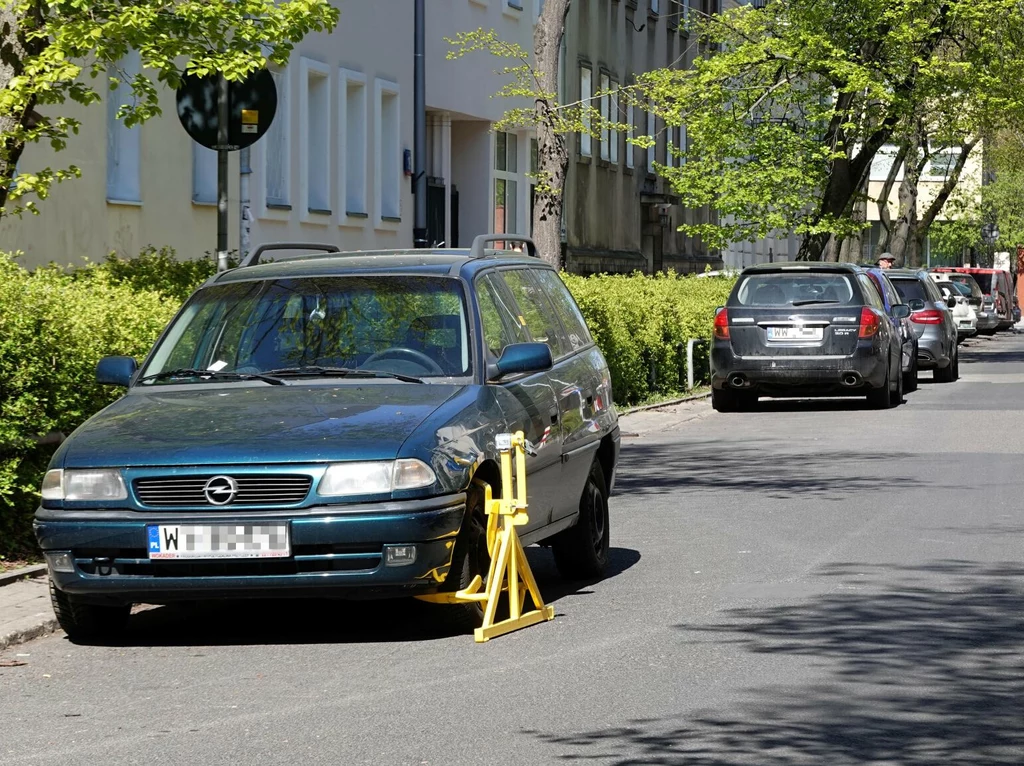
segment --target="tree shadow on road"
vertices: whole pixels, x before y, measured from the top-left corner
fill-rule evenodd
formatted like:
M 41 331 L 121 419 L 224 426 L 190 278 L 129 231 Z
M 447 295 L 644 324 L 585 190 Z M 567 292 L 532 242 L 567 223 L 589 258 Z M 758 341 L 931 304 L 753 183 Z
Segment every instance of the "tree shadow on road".
M 827 451 L 795 454 L 782 452 L 783 442 L 765 440 L 724 444 L 720 441 L 627 442 L 622 450 L 620 467 L 616 479 L 615 494 L 636 496 L 676 494 L 685 495 L 727 491 L 752 493 L 761 498 L 787 499 L 812 497 L 823 500 L 840 501 L 855 493 L 889 493 L 894 485 L 907 489 L 923 486 L 924 482 L 914 476 L 910 454 L 878 451 L 866 452 Z M 887 475 L 883 478 L 871 467 L 879 462 L 908 467 L 905 475 Z
M 787 766 L 972 764 L 978 766 L 1018 766 L 1024 762 L 1024 570 L 1019 563 L 987 566 L 951 560 L 918 567 L 881 567 L 843 563 L 823 572 L 839 580 L 837 591 L 794 605 L 732 609 L 723 624 L 677 626 L 687 641 L 729 643 L 734 649 L 756 654 L 803 657 L 825 677 L 809 687 L 767 686 L 743 691 L 741 702 L 722 709 L 699 710 L 674 718 L 627 720 L 613 728 L 578 733 L 524 731 L 552 746 L 552 759 L 617 764 L 654 764 L 686 766 Z
M 259 599 L 214 601 L 141 608 L 131 617 L 127 631 L 115 645 L 121 646 L 153 646 L 331 644 L 427 641 L 460 636 L 447 617 L 447 606 L 429 604 L 408 598 L 383 600 L 297 599 Z M 592 595 L 591 587 L 601 580 L 567 582 L 556 572 L 550 551 L 536 547 L 525 549 L 545 602 L 556 604 L 567 597 Z M 612 547 L 609 552 L 609 564 L 604 579 L 615 577 L 638 563 L 641 555 L 633 549 Z

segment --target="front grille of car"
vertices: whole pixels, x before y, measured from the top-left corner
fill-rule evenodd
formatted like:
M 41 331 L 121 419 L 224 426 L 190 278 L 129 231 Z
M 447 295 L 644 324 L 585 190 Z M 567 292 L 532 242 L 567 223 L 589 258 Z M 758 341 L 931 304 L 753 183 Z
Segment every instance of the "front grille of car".
M 211 476 L 183 476 L 136 479 L 133 483 L 134 490 L 141 504 L 151 507 L 182 507 L 205 506 L 213 508 L 229 508 L 235 506 L 291 505 L 303 501 L 308 494 L 312 483 L 312 477 L 301 475 L 243 475 L 230 477 L 237 483 L 237 491 L 230 502 L 221 504 L 214 503 L 209 500 L 204 490 Z

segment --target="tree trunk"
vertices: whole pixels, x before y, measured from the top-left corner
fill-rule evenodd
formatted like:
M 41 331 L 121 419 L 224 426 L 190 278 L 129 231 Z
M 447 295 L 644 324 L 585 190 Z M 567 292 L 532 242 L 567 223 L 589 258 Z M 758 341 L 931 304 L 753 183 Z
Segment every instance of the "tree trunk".
M 908 152 L 908 142 L 903 142 L 895 156 L 882 188 L 876 201 L 882 232 L 878 245 L 878 253 L 889 252 L 892 228 L 892 219 L 889 207 L 889 200 L 893 186 L 900 169 L 904 163 Z
M 568 152 L 565 135 L 556 132 L 558 76 L 560 51 L 571 0 L 546 0 L 534 32 L 535 71 L 541 90 L 556 96 L 553 100 L 541 98 L 536 99 L 538 151 L 538 171 L 539 175 L 532 221 L 534 241 L 543 259 L 557 268 L 562 268 L 561 245 L 561 227 L 563 208 L 563 195 L 568 163 Z
M 36 3 L 31 3 L 26 10 L 19 9 L 15 3 L 7 2 L 0 8 L 0 90 L 6 90 L 12 78 L 23 74 L 25 57 L 39 54 L 46 47 L 43 40 L 25 41 L 25 23 L 27 19 L 37 18 L 42 11 Z M 6 205 L 12 177 L 25 147 L 24 140 L 15 136 L 10 136 L 0 149 L 0 208 Z M 34 98 L 19 106 L 15 111 L 0 113 L 0 134 L 8 134 L 19 126 L 28 127 L 33 119 L 36 102 Z
M 966 140 L 960 147 L 960 152 L 955 163 L 947 175 L 942 186 L 929 206 L 924 212 L 914 228 L 913 237 L 917 252 L 917 265 L 921 264 L 930 228 L 958 183 L 970 154 L 978 143 L 981 137 Z
M 899 207 L 897 217 L 892 223 L 888 250 L 894 257 L 896 267 L 920 265 L 915 260 L 919 260 L 920 254 L 914 246 L 915 236 L 918 221 L 917 204 L 920 177 L 930 157 L 927 146 L 922 154 L 921 147 L 925 143 L 922 133 L 917 133 L 908 141 L 906 157 L 904 164 L 904 176 L 898 191 Z

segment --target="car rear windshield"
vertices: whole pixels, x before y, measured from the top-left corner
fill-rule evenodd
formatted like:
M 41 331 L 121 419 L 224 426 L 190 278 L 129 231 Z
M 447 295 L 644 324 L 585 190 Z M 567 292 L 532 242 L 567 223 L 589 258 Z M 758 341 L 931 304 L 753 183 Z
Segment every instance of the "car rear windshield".
M 967 288 L 968 294 L 976 298 L 981 298 L 984 294 L 977 282 L 971 275 L 963 274 L 949 274 L 949 280 Z
M 470 374 L 471 361 L 467 317 L 461 282 L 453 278 L 408 275 L 374 276 L 323 277 L 252 281 L 214 285 L 196 292 L 162 340 L 144 374 L 150 375 L 174 369 L 195 369 L 254 374 L 295 367 L 360 368 L 411 375 L 421 378 L 462 376 Z
M 846 305 L 858 301 L 858 296 L 848 275 L 840 273 L 780 273 L 752 274 L 741 278 L 730 300 L 730 306 L 773 307 L 793 305 L 835 304 Z
M 903 302 L 908 302 L 915 299 L 921 300 L 927 303 L 932 301 L 932 298 L 927 294 L 925 286 L 918 279 L 912 278 L 895 278 L 891 280 Z
M 994 274 L 990 273 L 973 273 L 969 276 L 972 276 L 978 284 L 983 293 L 987 294 L 991 294 L 993 290 L 993 280 Z

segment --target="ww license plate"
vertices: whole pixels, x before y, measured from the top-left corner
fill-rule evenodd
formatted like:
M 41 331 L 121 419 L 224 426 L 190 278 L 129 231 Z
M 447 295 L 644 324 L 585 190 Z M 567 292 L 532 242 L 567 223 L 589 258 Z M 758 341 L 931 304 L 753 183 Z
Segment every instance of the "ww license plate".
M 149 559 L 232 559 L 255 558 L 285 558 L 290 556 L 289 528 L 287 524 L 206 525 L 185 524 L 173 525 L 147 525 Z
M 770 326 L 766 328 L 767 330 L 767 341 L 820 341 L 823 337 L 823 328 L 819 327 L 791 326 Z

